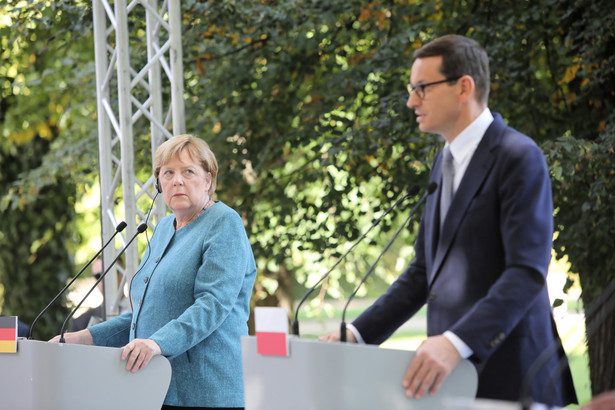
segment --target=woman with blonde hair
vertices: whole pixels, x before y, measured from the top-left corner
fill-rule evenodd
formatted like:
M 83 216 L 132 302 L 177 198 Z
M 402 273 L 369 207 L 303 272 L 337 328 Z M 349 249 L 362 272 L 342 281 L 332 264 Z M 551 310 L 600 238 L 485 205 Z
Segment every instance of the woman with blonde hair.
M 219 166 L 213 153 L 204 141 L 191 135 L 178 135 L 163 143 L 155 152 L 154 167 L 157 189 L 172 212 L 158 223 L 138 270 L 129 286 L 134 310 L 84 330 L 64 335 L 67 342 L 123 347 L 122 360 L 126 360 L 126 369 L 133 372 L 144 368 L 153 356 L 161 354 L 171 360 L 172 378 L 162 409 L 192 408 L 240 408 L 244 406 L 240 337 L 248 334 L 249 303 L 256 272 L 253 254 L 240 215 L 221 202 L 213 200 Z

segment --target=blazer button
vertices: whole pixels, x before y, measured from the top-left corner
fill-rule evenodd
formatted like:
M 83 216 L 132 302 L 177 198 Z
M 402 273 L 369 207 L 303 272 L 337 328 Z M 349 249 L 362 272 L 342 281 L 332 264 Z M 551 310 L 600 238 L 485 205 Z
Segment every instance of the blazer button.
M 494 337 L 490 343 L 491 348 L 492 347 L 495 347 L 504 340 L 505 337 L 505 333 L 501 332 L 495 337 Z
M 150 278 L 146 277 L 144 279 L 144 283 L 147 284 L 149 279 Z
M 134 331 L 136 324 L 135 323 L 132 323 L 132 328 Z
M 432 291 L 431 291 L 428 297 L 430 299 L 428 300 L 432 300 L 436 299 L 437 296 L 436 292 Z
M 159 263 L 159 262 L 161 258 L 159 256 L 155 261 L 155 263 Z

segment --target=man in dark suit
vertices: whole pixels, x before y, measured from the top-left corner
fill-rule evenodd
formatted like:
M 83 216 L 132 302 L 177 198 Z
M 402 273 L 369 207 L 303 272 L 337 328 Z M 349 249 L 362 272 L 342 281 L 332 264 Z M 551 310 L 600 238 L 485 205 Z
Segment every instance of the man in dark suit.
M 408 397 L 420 398 L 426 393 L 434 394 L 462 357 L 475 364 L 479 374 L 478 397 L 516 401 L 520 399 L 523 382 L 543 351 L 556 345 L 559 340 L 546 287 L 546 277 L 551 255 L 553 228 L 551 186 L 544 156 L 532 140 L 506 125 L 500 115 L 491 113 L 487 106 L 490 79 L 487 53 L 474 41 L 462 36 L 451 35 L 436 39 L 416 51 L 411 73 L 407 106 L 414 111 L 420 131 L 442 135 L 445 145 L 434 160 L 430 181 L 438 184 L 438 190 L 427 198 L 415 247 L 415 259 L 386 292 L 348 327 L 347 340 L 378 344 L 383 341 L 427 303 L 427 338 L 418 349 L 401 382 Z M 561 348 L 556 350 L 530 381 L 530 395 L 536 401 L 560 407 L 577 401 L 565 354 Z M 331 341 L 340 340 L 338 331 L 320 339 Z M 565 364 L 564 370 L 556 370 L 560 362 Z

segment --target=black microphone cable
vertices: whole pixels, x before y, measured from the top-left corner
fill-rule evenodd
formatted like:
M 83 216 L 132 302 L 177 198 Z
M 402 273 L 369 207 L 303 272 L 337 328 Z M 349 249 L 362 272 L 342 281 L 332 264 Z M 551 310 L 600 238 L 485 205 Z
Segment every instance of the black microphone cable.
M 90 294 L 103 279 L 127 248 L 134 240 L 136 237 L 147 229 L 147 226 L 144 222 L 137 227 L 137 231 L 130 240 L 118 254 L 111 264 L 109 266 L 102 274 L 79 303 L 66 318 L 62 326 L 60 334 L 60 343 L 65 343 L 64 335 L 66 327 L 68 322 L 73 316 Z
M 117 225 L 114 233 L 109 239 L 102 247 L 82 268 L 73 278 L 53 299 L 38 315 L 34 320 L 32 324 L 28 333 L 27 339 L 32 339 L 33 330 L 35 325 L 39 319 L 53 304 L 75 281 L 85 270 L 88 267 L 98 258 L 103 251 L 115 237 L 119 233 L 123 231 L 127 226 L 126 222 L 122 221 Z
M 140 268 L 133 274 L 128 285 L 129 292 L 128 297 L 129 302 L 131 311 L 135 310 L 134 309 L 132 298 L 130 294 L 130 290 L 135 276 L 139 273 L 149 258 L 151 252 L 149 236 L 147 230 L 147 225 L 157 197 L 160 193 L 159 189 L 155 189 L 155 194 L 150 205 L 148 212 L 145 219 L 144 223 L 146 227 L 145 232 L 147 244 L 146 247 L 149 251 L 144 261 L 140 264 Z M 113 334 L 107 338 L 107 341 L 115 336 L 120 333 L 129 329 L 130 328 L 125 328 Z
M 387 251 L 398 236 L 414 216 L 416 212 L 429 195 L 435 191 L 437 187 L 437 183 L 432 182 L 428 187 L 423 195 L 412 209 L 405 220 L 390 239 L 383 250 L 379 255 L 374 263 L 369 268 L 347 300 L 342 312 L 342 319 L 340 329 L 340 342 L 346 342 L 346 328 L 345 315 L 350 302 L 356 294 L 361 286 L 372 272 L 382 257 Z
M 145 231 L 147 244 L 146 247 L 146 251 L 147 255 L 144 261 L 141 262 L 140 267 L 132 276 L 128 287 L 129 291 L 129 295 L 128 296 L 130 304 L 131 312 L 134 308 L 132 298 L 130 295 L 130 291 L 134 278 L 141 270 L 149 258 L 151 253 L 150 242 L 147 230 Z M 144 224 L 147 226 L 154 204 L 156 199 L 160 192 L 160 191 L 156 190 L 156 192 L 149 208 Z
M 414 185 L 408 189 L 407 192 L 392 205 L 378 218 L 371 225 L 353 244 L 342 256 L 340 256 L 330 269 L 323 275 L 318 280 L 304 295 L 297 305 L 292 324 L 292 334 L 298 336 L 299 336 L 299 330 L 298 313 L 300 308 L 309 295 L 315 290 L 318 285 L 324 281 L 338 264 L 358 245 L 374 227 L 378 225 L 385 216 L 407 198 L 416 194 L 420 188 L 418 185 Z

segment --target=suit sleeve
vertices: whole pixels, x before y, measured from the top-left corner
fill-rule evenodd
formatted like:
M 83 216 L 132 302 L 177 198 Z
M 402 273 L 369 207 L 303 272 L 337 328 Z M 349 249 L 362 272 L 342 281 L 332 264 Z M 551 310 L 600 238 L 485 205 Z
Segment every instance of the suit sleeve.
M 129 342 L 129 330 L 132 316 L 132 312 L 125 312 L 125 313 L 106 321 L 88 328 L 93 338 L 94 344 L 98 346 L 117 347 L 122 347 Z
M 424 224 L 421 220 L 415 248 L 415 258 L 410 265 L 378 300 L 357 318 L 352 323 L 361 335 L 366 344 L 380 344 L 388 338 L 423 306 L 426 300 L 427 292 L 427 283 L 425 269 L 423 233 L 424 235 Z

